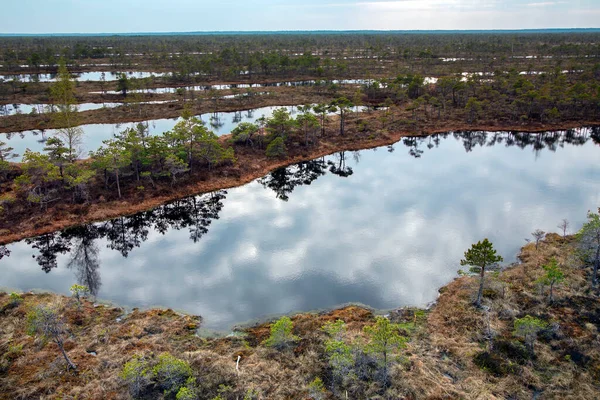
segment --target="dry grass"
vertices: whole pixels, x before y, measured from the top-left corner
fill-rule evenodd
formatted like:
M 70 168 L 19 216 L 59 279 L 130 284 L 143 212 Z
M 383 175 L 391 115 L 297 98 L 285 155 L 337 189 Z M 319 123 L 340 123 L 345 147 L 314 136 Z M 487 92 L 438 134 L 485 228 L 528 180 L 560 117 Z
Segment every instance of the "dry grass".
M 430 312 L 414 317 L 416 310 L 400 310 L 392 314 L 394 321 L 401 323 L 410 339 L 401 359 L 392 367 L 390 387 L 383 391 L 376 382 L 362 382 L 360 391 L 351 393 L 351 398 L 412 399 L 530 399 L 535 395 L 545 399 L 597 399 L 600 388 L 600 301 L 589 293 L 587 270 L 581 269 L 573 253 L 573 239 L 549 235 L 537 250 L 530 244 L 524 247 L 520 255 L 521 263 L 506 270 L 486 284 L 484 303 L 489 312 L 475 309 L 472 302 L 477 282 L 472 278 L 459 278 L 444 287 L 436 305 Z M 167 310 L 136 311 L 124 317 L 120 308 L 97 306 L 87 301 L 79 308 L 73 300 L 50 294 L 25 294 L 19 306 L 1 311 L 0 319 L 0 399 L 62 399 L 87 398 L 120 399 L 129 398 L 128 391 L 118 377 L 123 365 L 137 353 L 152 361 L 161 353 L 169 352 L 187 361 L 193 368 L 203 399 L 212 399 L 219 394 L 225 399 L 241 399 L 249 389 L 254 390 L 260 399 L 308 399 L 308 385 L 316 376 L 328 383 L 328 369 L 323 344 L 325 335 L 320 329 L 326 322 L 343 319 L 348 327 L 347 337 L 357 340 L 363 336 L 363 327 L 375 320 L 371 312 L 359 307 L 350 307 L 325 313 L 293 315 L 294 333 L 302 338 L 293 351 L 279 352 L 260 345 L 268 337 L 270 325 L 266 323 L 247 329 L 245 337 L 202 339 L 194 334 L 201 320 Z M 26 335 L 24 317 L 32 305 L 53 303 L 60 307 L 71 332 L 65 347 L 80 371 L 77 375 L 67 372 L 57 347 Z M 528 314 L 555 324 L 557 328 L 541 335 L 536 343 L 536 357 L 519 359 L 520 340 L 512 335 L 513 320 Z M 542 273 L 541 266 L 552 257 L 556 257 L 565 270 L 567 279 L 557 289 L 555 302 L 550 305 L 535 281 Z M 473 359 L 485 350 L 499 361 L 505 370 L 481 369 Z M 493 333 L 494 340 L 487 340 L 483 333 L 489 327 Z M 329 398 L 344 398 L 343 393 L 328 392 Z M 8 304 L 8 296 L 0 293 L 0 305 Z M 241 356 L 239 372 L 235 368 L 237 357 Z M 152 399 L 162 394 L 153 390 Z

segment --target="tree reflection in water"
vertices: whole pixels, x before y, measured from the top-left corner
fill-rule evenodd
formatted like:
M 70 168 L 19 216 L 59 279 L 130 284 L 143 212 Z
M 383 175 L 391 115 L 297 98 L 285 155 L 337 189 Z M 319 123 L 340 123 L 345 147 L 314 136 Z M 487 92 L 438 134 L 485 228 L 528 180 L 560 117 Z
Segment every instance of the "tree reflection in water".
M 99 269 L 100 265 L 98 239 L 106 239 L 107 248 L 118 251 L 125 258 L 148 239 L 151 229 L 164 235 L 170 230 L 189 229 L 191 239 L 195 244 L 208 234 L 212 221 L 219 218 L 227 193 L 224 189 L 216 192 L 174 201 L 160 207 L 130 216 L 125 216 L 101 223 L 85 225 L 24 240 L 38 253 L 32 256 L 46 274 L 56 267 L 59 254 L 69 254 L 67 267 L 73 270 L 79 284 L 87 286 L 93 294 L 97 294 L 101 285 Z M 532 148 L 536 155 L 545 149 L 553 152 L 567 145 L 580 146 L 591 140 L 600 145 L 600 127 L 534 134 L 507 132 L 452 132 L 422 137 L 407 137 L 395 145 L 402 144 L 409 148 L 408 153 L 415 158 L 422 158 L 430 150 L 438 147 L 443 140 L 453 138 L 461 143 L 467 153 L 479 147 L 490 147 L 502 144 L 506 147 Z M 347 162 L 347 152 L 339 152 L 327 158 L 321 158 L 278 169 L 257 181 L 265 188 L 272 190 L 277 198 L 287 202 L 297 186 L 309 185 L 327 172 L 342 177 L 350 177 L 354 172 Z M 0 260 L 10 256 L 10 250 L 5 246 L 0 246 Z M 353 152 L 355 166 L 359 161 L 361 152 Z M 393 146 L 387 146 L 388 151 L 393 151 Z

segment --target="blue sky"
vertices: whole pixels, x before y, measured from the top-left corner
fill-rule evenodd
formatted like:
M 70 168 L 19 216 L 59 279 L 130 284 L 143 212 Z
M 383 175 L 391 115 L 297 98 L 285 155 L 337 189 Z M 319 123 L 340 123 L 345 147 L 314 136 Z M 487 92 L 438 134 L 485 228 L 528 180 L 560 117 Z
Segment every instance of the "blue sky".
M 302 0 L 211 0 L 19 0 L 6 2 L 2 6 L 0 33 L 61 33 L 219 31 L 272 30 L 350 30 L 373 29 L 387 30 L 480 29 L 583 28 L 600 28 L 600 0 L 375 0 Z

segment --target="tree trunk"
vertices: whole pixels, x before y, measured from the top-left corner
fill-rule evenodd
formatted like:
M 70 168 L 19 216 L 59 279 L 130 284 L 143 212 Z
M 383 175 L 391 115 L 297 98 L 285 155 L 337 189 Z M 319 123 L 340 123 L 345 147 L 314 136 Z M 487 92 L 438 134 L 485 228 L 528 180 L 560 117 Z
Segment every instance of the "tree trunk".
M 484 285 L 484 281 L 485 267 L 484 265 L 481 269 L 480 278 L 480 283 L 477 298 L 475 304 L 476 307 L 481 307 L 481 302 L 483 291 Z
M 598 271 L 600 264 L 600 245 L 599 245 L 596 252 L 596 257 L 595 257 L 593 273 L 592 280 L 592 286 L 594 289 L 597 285 L 597 281 Z
M 118 192 L 118 197 L 121 198 L 121 192 L 120 185 L 119 174 L 118 167 L 115 171 L 116 181 Z
M 75 371 L 77 371 L 77 367 L 76 366 L 70 359 L 66 353 L 63 346 L 62 340 L 58 339 L 55 340 L 55 341 L 62 353 L 68 365 L 68 368 L 70 368 L 74 370 Z

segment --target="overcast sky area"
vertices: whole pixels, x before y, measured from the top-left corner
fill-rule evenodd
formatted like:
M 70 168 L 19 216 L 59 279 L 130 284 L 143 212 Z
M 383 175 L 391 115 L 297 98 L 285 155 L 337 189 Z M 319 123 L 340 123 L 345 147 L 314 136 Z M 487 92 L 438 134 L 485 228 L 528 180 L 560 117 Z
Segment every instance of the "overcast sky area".
M 574 0 L 568 1 L 536 0 L 337 0 L 210 0 L 20 0 L 5 2 L 2 7 L 0 33 L 108 33 L 141 32 L 240 31 L 321 30 L 464 30 L 564 28 L 600 28 L 600 0 Z

